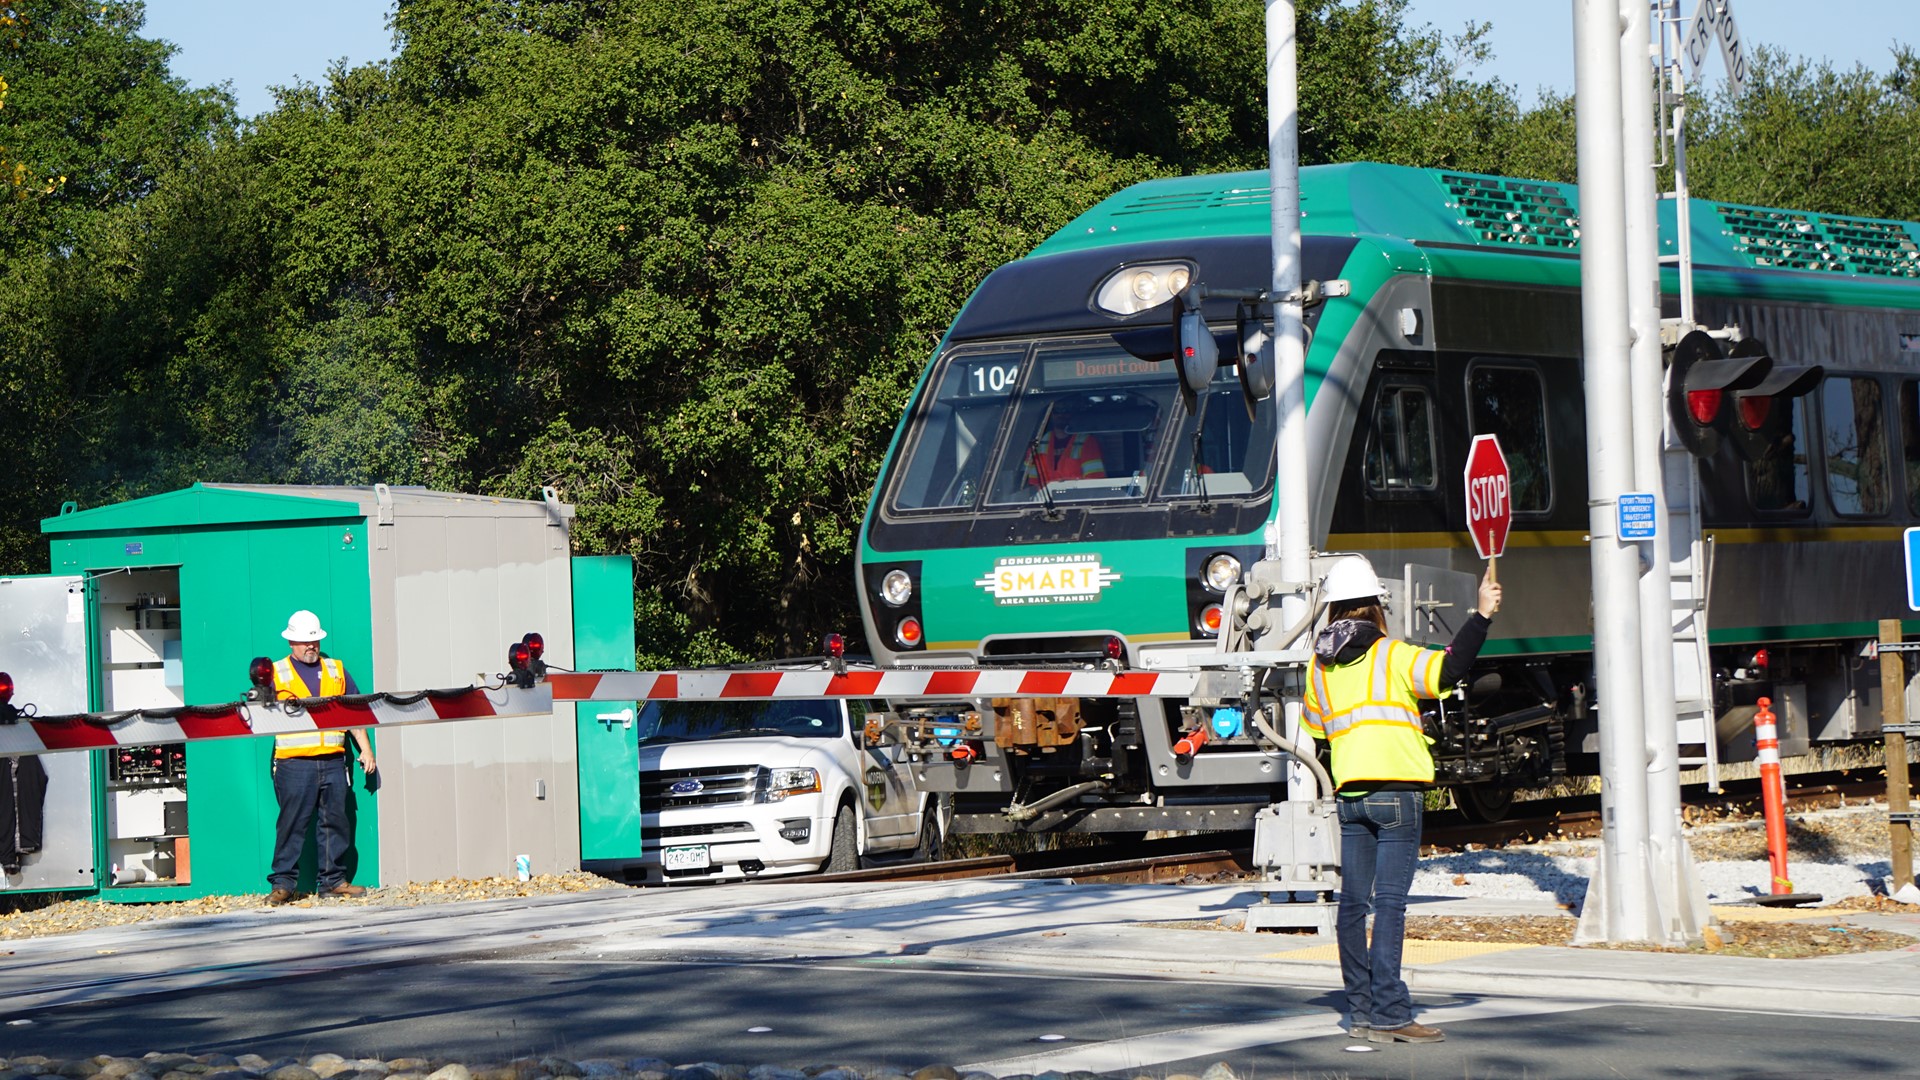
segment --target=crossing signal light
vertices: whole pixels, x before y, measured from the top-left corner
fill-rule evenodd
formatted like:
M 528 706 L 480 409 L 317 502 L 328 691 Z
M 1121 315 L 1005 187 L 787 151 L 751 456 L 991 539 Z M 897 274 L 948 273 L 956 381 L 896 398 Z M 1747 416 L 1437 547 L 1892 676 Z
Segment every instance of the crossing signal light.
M 1785 365 L 1770 357 L 1764 341 L 1748 338 L 1736 343 L 1729 352 L 1735 358 L 1760 358 L 1767 362 L 1767 372 L 1758 382 L 1735 393 L 1734 418 L 1729 427 L 1735 435 L 1735 447 L 1744 458 L 1756 460 L 1766 453 L 1769 446 L 1790 433 L 1790 412 L 1784 402 L 1805 395 L 1817 387 L 1825 374 L 1821 365 Z
M 532 651 L 529 645 L 523 641 L 511 644 L 508 653 L 508 682 L 520 689 L 530 689 L 535 685 Z
M 14 692 L 14 683 L 10 674 L 0 671 L 0 725 L 11 725 L 17 723 L 19 716 L 19 709 L 10 702 Z
M 1668 371 L 1669 422 L 1680 441 L 1694 456 L 1710 457 L 1719 451 L 1727 427 L 1726 404 L 1731 394 L 1758 385 L 1771 367 L 1771 360 L 1764 356 L 1725 357 L 1718 342 L 1700 330 L 1688 333 L 1669 354 Z

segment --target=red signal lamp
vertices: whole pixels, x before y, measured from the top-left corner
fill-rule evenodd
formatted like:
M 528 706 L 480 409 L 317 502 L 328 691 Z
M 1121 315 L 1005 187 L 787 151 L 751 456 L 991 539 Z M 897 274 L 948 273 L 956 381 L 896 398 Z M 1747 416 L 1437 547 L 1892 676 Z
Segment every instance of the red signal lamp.
M 920 647 L 924 639 L 924 633 L 920 620 L 912 615 L 900 620 L 895 629 L 895 639 L 898 644 L 908 649 Z
M 845 637 L 838 633 L 830 633 L 825 636 L 824 643 L 824 650 L 827 657 L 835 660 L 844 658 L 845 652 Z
M 1122 638 L 1116 635 L 1110 635 L 1104 641 L 1103 648 L 1105 659 L 1116 661 L 1123 660 L 1126 654 L 1125 643 Z
M 520 689 L 531 689 L 535 681 L 535 673 L 533 667 L 533 654 L 530 646 L 523 641 L 511 644 L 508 653 L 508 681 Z
M 539 632 L 530 632 L 522 637 L 522 644 L 527 646 L 532 661 L 541 661 L 544 654 L 544 638 Z
M 0 704 L 10 703 L 15 687 L 14 683 L 10 674 L 0 671 Z
M 0 725 L 11 725 L 17 723 L 19 716 L 19 709 L 10 702 L 14 692 L 14 683 L 10 674 L 0 671 Z
M 249 696 L 251 700 L 262 701 L 273 701 L 277 698 L 273 661 L 264 655 L 252 659 L 249 664 L 249 681 L 252 687 Z
M 1759 431 L 1769 417 L 1772 400 L 1772 395 L 1740 395 L 1737 400 L 1737 411 L 1742 425 L 1749 431 Z
M 1196 629 L 1202 634 L 1210 637 L 1219 635 L 1223 619 L 1222 606 L 1218 603 L 1212 603 L 1205 606 L 1199 613 L 1196 619 Z
M 1692 419 L 1701 426 L 1710 426 L 1718 416 L 1724 392 L 1718 388 L 1689 391 L 1686 396 L 1687 406 Z

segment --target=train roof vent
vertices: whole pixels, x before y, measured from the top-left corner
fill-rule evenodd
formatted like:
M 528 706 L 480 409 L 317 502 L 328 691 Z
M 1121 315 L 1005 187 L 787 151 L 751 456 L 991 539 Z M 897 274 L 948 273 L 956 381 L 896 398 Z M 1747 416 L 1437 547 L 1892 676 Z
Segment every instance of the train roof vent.
M 1847 267 L 1837 253 L 1833 252 L 1813 215 L 1784 211 L 1716 204 L 1730 234 L 1738 240 L 1741 249 L 1756 267 L 1827 271 L 1845 271 Z
M 1191 211 L 1225 207 L 1264 205 L 1271 203 L 1271 189 L 1267 187 L 1241 187 L 1213 190 L 1154 194 L 1146 195 L 1124 204 L 1113 211 L 1115 216 L 1122 216 L 1171 211 Z
M 1462 214 L 1461 224 L 1486 243 L 1578 251 L 1579 225 L 1577 214 L 1560 185 L 1473 175 L 1442 173 L 1439 177 L 1451 196 L 1448 206 Z
M 1892 222 L 1853 218 L 1838 218 L 1828 216 L 1821 222 L 1830 238 L 1833 247 L 1855 273 L 1910 278 L 1920 277 L 1920 249 L 1905 226 Z

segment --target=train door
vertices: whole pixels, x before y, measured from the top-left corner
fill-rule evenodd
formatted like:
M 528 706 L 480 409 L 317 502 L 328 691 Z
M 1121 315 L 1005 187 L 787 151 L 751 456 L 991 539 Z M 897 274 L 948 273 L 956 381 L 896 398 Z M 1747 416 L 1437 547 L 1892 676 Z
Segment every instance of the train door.
M 71 751 L 0 758 L 0 797 L 10 801 L 1 815 L 9 824 L 8 835 L 0 838 L 0 887 L 10 891 L 89 889 L 95 888 L 93 753 Z M 88 653 L 85 578 L 68 574 L 0 578 L 0 670 L 9 674 L 20 691 L 14 703 L 31 702 L 41 716 L 88 712 Z

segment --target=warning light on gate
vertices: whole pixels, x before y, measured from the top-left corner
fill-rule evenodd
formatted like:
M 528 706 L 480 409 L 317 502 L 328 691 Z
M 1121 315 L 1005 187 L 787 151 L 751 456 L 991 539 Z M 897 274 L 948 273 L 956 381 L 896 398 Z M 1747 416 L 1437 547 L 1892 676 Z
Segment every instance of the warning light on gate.
M 530 632 L 523 636 L 522 641 L 528 648 L 531 660 L 536 661 L 542 660 L 544 652 L 544 638 L 539 632 Z
M 10 702 L 14 692 L 14 683 L 10 674 L 0 671 L 0 724 L 10 725 L 16 723 L 19 715 L 18 708 Z
M 272 701 L 276 699 L 276 695 L 273 660 L 264 656 L 252 658 L 249 664 L 249 679 L 252 689 L 249 694 L 249 699 L 256 701 Z
M 838 633 L 828 633 L 825 638 L 825 654 L 828 658 L 835 659 L 845 658 L 845 641 L 844 636 Z
M 529 645 L 523 641 L 510 644 L 508 655 L 508 681 L 520 689 L 531 689 L 535 682 L 532 651 Z
M 1124 659 L 1126 653 L 1124 640 L 1116 635 L 1110 635 L 1105 640 L 1103 650 L 1106 659 L 1117 661 Z

